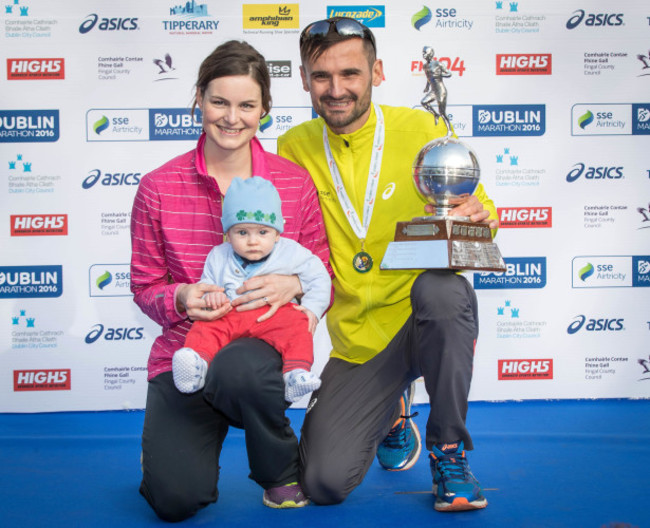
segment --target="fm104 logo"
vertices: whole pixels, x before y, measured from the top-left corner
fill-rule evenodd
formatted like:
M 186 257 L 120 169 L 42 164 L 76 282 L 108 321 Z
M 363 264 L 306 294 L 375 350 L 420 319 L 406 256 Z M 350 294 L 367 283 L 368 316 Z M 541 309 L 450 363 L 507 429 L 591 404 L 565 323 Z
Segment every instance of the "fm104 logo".
M 513 258 L 504 258 L 506 265 L 506 272 L 474 272 L 474 289 L 538 289 L 546 287 L 547 268 L 546 257 L 515 257 Z

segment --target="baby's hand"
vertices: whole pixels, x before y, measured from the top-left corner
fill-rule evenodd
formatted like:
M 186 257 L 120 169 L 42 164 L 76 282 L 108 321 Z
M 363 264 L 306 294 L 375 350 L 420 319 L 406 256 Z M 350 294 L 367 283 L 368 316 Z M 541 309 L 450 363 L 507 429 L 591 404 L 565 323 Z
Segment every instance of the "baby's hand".
M 224 305 L 230 302 L 228 298 L 224 292 L 218 291 L 220 292 L 210 292 L 206 293 L 203 297 L 208 309 L 215 310 L 220 308 Z
M 314 313 L 308 309 L 300 305 L 294 305 L 294 308 L 306 314 L 308 318 L 308 327 L 311 334 L 314 335 L 318 323 L 318 319 Z

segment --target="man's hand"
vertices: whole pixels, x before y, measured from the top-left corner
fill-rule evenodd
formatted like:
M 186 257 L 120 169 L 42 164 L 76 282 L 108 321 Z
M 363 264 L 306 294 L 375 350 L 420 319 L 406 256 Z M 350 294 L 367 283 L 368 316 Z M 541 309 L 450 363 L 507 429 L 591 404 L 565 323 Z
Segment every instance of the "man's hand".
M 265 314 L 258 318 L 258 322 L 264 321 L 272 316 L 282 306 L 286 304 L 302 294 L 302 289 L 298 277 L 294 275 L 286 275 L 272 274 L 254 277 L 244 282 L 242 286 L 236 291 L 240 296 L 232 302 L 232 306 L 239 311 L 247 311 L 269 305 L 269 309 Z
M 482 204 L 475 195 L 462 195 L 449 201 L 454 206 L 450 214 L 454 216 L 462 216 L 469 217 L 471 222 L 478 223 L 487 223 L 490 229 L 497 229 L 499 225 L 498 219 L 488 219 L 490 212 L 484 208 Z M 434 205 L 430 204 L 425 204 L 425 212 L 431 214 L 435 213 L 436 209 Z

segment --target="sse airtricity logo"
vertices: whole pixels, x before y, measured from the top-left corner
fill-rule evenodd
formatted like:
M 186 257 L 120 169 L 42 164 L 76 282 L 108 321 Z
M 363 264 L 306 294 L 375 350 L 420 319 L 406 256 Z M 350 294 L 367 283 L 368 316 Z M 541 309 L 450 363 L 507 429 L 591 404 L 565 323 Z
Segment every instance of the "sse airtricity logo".
M 100 119 L 93 124 L 93 130 L 96 134 L 100 134 L 109 127 L 109 121 L 107 117 L 103 115 Z
M 265 132 L 268 128 L 272 126 L 273 122 L 273 120 L 270 114 L 268 114 L 265 116 L 260 120 L 259 127 L 260 132 Z
M 594 267 L 591 263 L 587 263 L 586 265 L 579 269 L 578 274 L 580 280 L 584 282 L 591 276 L 594 274 Z
M 130 264 L 94 264 L 89 269 L 89 293 L 90 297 L 103 297 L 132 296 L 130 289 L 131 281 Z
M 424 6 L 421 10 L 412 15 L 411 19 L 411 23 L 414 28 L 419 31 L 425 25 L 431 21 L 432 17 L 431 11 L 428 7 Z
M 584 130 L 584 129 L 594 121 L 594 116 L 592 112 L 588 110 L 585 114 L 581 115 L 578 119 L 578 124 L 580 128 Z

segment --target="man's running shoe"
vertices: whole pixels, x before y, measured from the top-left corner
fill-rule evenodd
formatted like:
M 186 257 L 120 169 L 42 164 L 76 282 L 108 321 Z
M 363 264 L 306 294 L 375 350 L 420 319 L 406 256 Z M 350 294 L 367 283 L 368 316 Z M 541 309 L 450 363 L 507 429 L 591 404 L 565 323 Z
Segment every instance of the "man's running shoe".
M 387 436 L 380 444 L 377 451 L 377 458 L 381 466 L 390 471 L 402 471 L 410 469 L 416 463 L 421 451 L 421 438 L 417 425 L 411 420 L 417 413 L 411 415 L 410 411 L 415 389 L 413 382 L 400 398 L 401 413 L 399 418 Z
M 439 444 L 433 448 L 430 458 L 430 462 L 433 479 L 433 491 L 436 498 L 434 508 L 439 511 L 459 511 L 479 509 L 487 507 L 487 501 L 484 497 L 479 483 L 470 470 L 465 454 L 463 441 L 451 444 Z
M 294 508 L 298 508 L 306 506 L 309 502 L 302 491 L 301 486 L 296 482 L 294 482 L 289 484 L 268 489 L 263 493 L 263 502 L 266 506 L 277 509 Z

